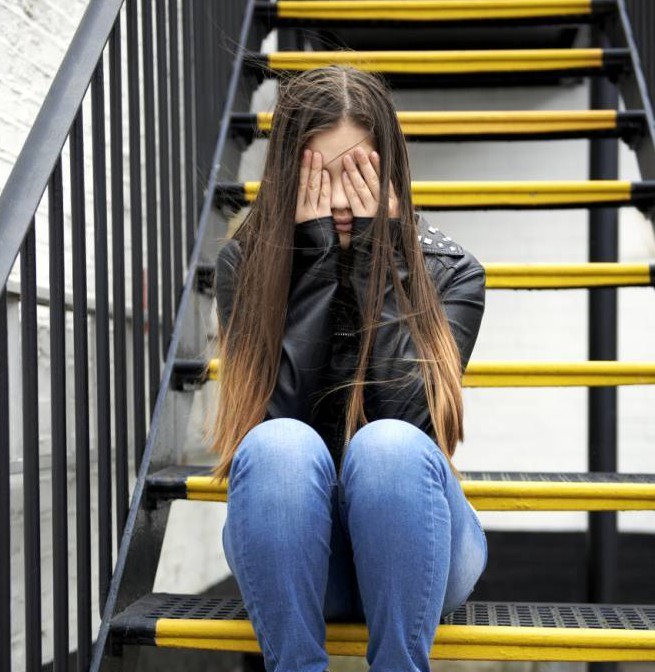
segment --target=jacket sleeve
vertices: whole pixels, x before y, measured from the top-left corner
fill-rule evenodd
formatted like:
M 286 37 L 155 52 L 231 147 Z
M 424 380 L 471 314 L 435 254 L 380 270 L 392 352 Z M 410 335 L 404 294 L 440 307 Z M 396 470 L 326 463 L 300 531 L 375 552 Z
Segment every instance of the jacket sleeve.
M 325 367 L 330 362 L 332 325 L 330 306 L 338 285 L 339 240 L 333 222 L 333 217 L 329 216 L 306 221 L 295 225 L 292 269 L 279 371 L 275 389 L 270 399 L 265 419 L 291 417 L 310 423 L 313 405 L 321 391 Z M 233 299 L 236 286 L 236 273 L 241 257 L 238 241 L 232 240 L 220 250 L 216 263 L 215 286 L 218 316 L 225 327 L 233 306 Z
M 433 261 L 428 266 L 436 286 L 440 294 L 443 306 L 454 337 L 460 352 L 462 364 L 462 373 L 466 370 L 478 336 L 485 307 L 486 285 L 486 273 L 484 267 L 473 254 L 465 250 L 462 258 L 456 265 L 440 275 L 439 261 L 438 257 L 433 257 Z
M 387 278 L 381 317 L 370 360 L 365 391 L 365 404 L 368 420 L 389 417 L 403 419 L 431 434 L 431 422 L 425 396 L 424 385 L 419 364 L 411 361 L 419 356 L 397 302 L 389 272 Z M 465 251 L 455 264 L 452 256 L 442 263 L 438 254 L 425 252 L 427 270 L 439 292 L 442 304 L 461 356 L 462 372 L 466 369 L 477 338 L 484 310 L 485 292 L 485 269 L 470 252 Z M 373 218 L 355 218 L 353 225 L 353 264 L 350 277 L 361 313 L 366 297 L 371 244 L 367 228 Z M 396 252 L 396 259 L 401 282 L 408 281 L 408 268 L 404 259 Z M 399 226 L 399 220 L 390 219 L 391 226 Z M 387 382 L 390 378 L 396 382 Z

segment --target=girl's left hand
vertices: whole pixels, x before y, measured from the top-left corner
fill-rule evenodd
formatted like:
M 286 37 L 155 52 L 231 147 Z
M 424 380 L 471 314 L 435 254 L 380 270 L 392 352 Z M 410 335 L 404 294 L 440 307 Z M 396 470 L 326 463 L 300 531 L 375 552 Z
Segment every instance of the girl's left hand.
M 343 160 L 346 170 L 342 172 L 342 182 L 354 216 L 373 217 L 377 212 L 379 204 L 380 184 L 379 180 L 380 164 L 379 155 L 374 151 L 368 156 L 363 148 L 357 147 L 353 152 L 355 159 L 349 154 L 345 155 Z M 399 218 L 399 204 L 392 182 L 389 182 L 389 218 Z

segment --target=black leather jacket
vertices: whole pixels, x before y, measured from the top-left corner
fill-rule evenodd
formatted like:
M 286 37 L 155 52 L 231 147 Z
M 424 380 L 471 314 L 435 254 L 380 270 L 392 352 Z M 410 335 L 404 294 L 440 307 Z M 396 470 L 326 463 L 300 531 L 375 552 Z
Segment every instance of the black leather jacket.
M 325 216 L 295 225 L 292 274 L 278 379 L 267 409 L 265 420 L 280 417 L 292 417 L 310 424 L 323 438 L 339 471 L 344 452 L 344 411 L 349 387 L 322 397 L 330 385 L 352 380 L 357 361 L 361 307 L 365 296 L 370 248 L 369 227 L 372 217 L 354 217 L 350 248 L 341 249 L 332 216 Z M 383 418 L 398 418 L 411 422 L 435 439 L 418 365 L 406 360 L 418 357 L 409 332 L 399 315 L 389 274 L 381 319 L 370 359 L 365 388 L 365 411 L 368 421 Z M 429 223 L 421 213 L 416 212 L 416 223 L 426 265 L 436 287 L 461 355 L 462 371 L 466 369 L 478 335 L 485 304 L 485 269 L 472 254 Z M 214 281 L 219 321 L 226 327 L 232 307 L 241 252 L 238 241 L 230 239 L 218 250 Z M 402 378 L 397 385 L 375 381 L 402 376 L 408 372 L 414 372 L 412 379 Z M 398 255 L 401 281 L 407 278 L 407 265 Z M 399 226 L 399 219 L 390 221 Z

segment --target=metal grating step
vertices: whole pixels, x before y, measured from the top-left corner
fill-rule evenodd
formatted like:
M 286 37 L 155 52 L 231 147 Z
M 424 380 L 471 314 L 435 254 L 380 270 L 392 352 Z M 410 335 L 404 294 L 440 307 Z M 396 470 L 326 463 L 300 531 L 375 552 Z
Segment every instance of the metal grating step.
M 655 606 L 596 604 L 483 602 L 470 601 L 441 619 L 431 652 L 431 659 L 490 660 L 599 661 L 655 661 Z M 141 598 L 111 620 L 111 632 L 113 645 L 140 645 L 258 652 L 260 648 L 242 600 L 164 593 L 154 593 Z M 367 654 L 368 630 L 365 623 L 327 622 L 325 647 L 328 654 L 359 656 Z
M 582 510 L 655 510 L 655 474 L 626 474 L 610 472 L 572 473 L 540 472 L 463 472 L 462 489 L 476 510 L 561 510 L 565 511 Z M 212 478 L 210 466 L 170 466 L 147 477 L 147 494 L 152 507 L 159 501 L 179 499 L 227 502 L 227 479 L 220 481 Z

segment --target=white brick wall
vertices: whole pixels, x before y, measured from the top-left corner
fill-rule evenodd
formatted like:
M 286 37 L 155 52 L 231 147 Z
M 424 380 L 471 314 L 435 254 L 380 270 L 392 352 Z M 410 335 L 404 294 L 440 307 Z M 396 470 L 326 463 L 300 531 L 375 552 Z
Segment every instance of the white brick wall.
M 0 98 L 2 105 L 0 112 L 0 187 L 3 186 L 16 159 L 87 5 L 86 0 L 68 0 L 64 3 L 59 0 L 0 0 Z

